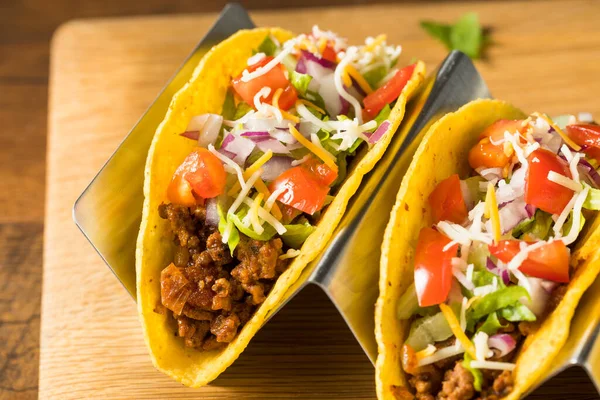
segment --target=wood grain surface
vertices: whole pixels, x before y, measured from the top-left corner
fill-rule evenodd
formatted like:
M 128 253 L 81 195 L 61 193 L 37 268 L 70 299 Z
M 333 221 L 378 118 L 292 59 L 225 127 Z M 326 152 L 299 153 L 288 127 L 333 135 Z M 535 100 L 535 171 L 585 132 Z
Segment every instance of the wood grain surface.
M 317 289 L 312 288 L 299 295 L 258 334 L 240 359 L 211 386 L 195 390 L 182 387 L 154 370 L 147 356 L 134 304 L 71 221 L 71 205 L 150 102 L 216 17 L 209 15 L 86 21 L 74 22 L 62 27 L 54 38 L 52 48 L 44 254 L 40 378 L 40 398 L 285 398 L 374 398 L 373 369 L 333 307 Z M 367 35 L 386 31 L 390 42 L 402 43 L 406 55 L 422 57 L 432 69 L 447 53 L 418 28 L 418 20 L 425 18 L 453 20 L 466 11 L 477 10 L 485 25 L 492 25 L 495 44 L 478 66 L 495 95 L 513 101 L 526 110 L 540 109 L 551 113 L 588 111 L 600 116 L 600 103 L 594 95 L 600 90 L 596 65 L 588 60 L 600 59 L 600 27 L 592 16 L 598 9 L 598 3 L 590 1 L 543 3 L 543 13 L 539 3 L 462 3 L 431 5 L 402 5 L 310 10 L 254 12 L 253 16 L 258 25 L 278 25 L 297 31 L 306 31 L 314 22 L 340 32 L 355 41 Z M 40 244 L 40 224 L 27 219 L 28 204 L 41 201 L 38 196 L 21 205 L 22 230 L 0 230 L 3 246 L 12 246 L 8 260 L 1 259 L 3 283 L 16 272 L 29 277 L 25 281 L 40 279 L 34 268 L 28 269 Z M 597 395 L 581 374 L 570 372 L 546 384 L 532 398 L 597 399 Z M 8 355 L 0 354 L 6 362 L 1 381 L 18 382 L 19 376 L 10 377 L 10 362 L 19 354 L 31 352 L 26 328 Z M 16 324 L 25 323 L 36 316 L 35 308 L 20 307 Z M 13 292 L 26 293 L 31 286 L 13 286 L 1 294 L 0 301 Z M 21 110 L 27 123 L 27 108 Z

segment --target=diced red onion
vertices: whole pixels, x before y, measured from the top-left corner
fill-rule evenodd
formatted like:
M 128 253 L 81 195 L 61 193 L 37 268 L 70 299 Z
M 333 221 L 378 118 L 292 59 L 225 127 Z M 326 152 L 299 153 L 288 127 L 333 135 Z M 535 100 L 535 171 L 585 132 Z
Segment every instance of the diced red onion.
M 307 65 L 306 67 L 307 61 L 304 57 L 301 57 L 297 62 L 295 71 L 299 73 L 306 74 L 307 70 Z
M 516 226 L 522 221 L 529 218 L 528 212 L 526 210 L 526 203 L 521 199 L 519 199 L 505 204 L 500 208 L 499 213 L 501 224 L 502 229 L 502 233 L 508 232 Z M 486 223 L 486 229 L 491 232 L 491 222 L 489 219 Z
M 206 205 L 206 216 L 205 221 L 207 225 L 213 226 L 217 226 L 219 222 L 219 217 L 217 209 L 217 200 L 216 198 L 212 198 L 207 200 Z
M 255 143 L 251 140 L 240 136 L 236 136 L 230 133 L 224 140 L 221 148 L 226 151 L 230 152 L 234 154 L 233 160 L 240 165 L 244 164 L 247 158 L 251 153 L 255 147 Z
M 596 187 L 600 187 L 600 175 L 594 168 L 586 159 L 582 158 L 579 161 L 579 165 L 584 169 L 592 180 Z
M 271 181 L 279 177 L 282 173 L 291 168 L 292 159 L 288 157 L 273 157 L 262 166 L 263 171 L 261 175 L 262 179 L 266 181 Z
M 275 129 L 271 134 L 272 137 L 286 144 L 290 144 L 298 142 L 297 141 L 291 133 L 290 134 L 288 130 L 279 129 Z M 313 125 L 312 122 L 311 125 Z
M 206 147 L 210 144 L 214 144 L 219 134 L 223 121 L 223 116 L 216 114 L 204 114 L 192 117 L 187 127 L 185 132 L 181 134 L 184 137 L 198 140 L 198 145 L 202 147 Z
M 492 259 L 488 257 L 486 263 L 486 268 L 491 272 L 499 276 L 502 280 L 505 285 L 508 285 L 510 282 L 510 275 L 508 271 L 509 270 L 498 268 L 496 265 L 492 260 Z
M 250 139 L 256 143 L 261 141 L 268 140 L 271 138 L 269 132 L 265 131 L 249 131 L 241 133 L 241 136 L 246 137 Z
M 323 58 L 317 56 L 310 52 L 305 50 L 301 50 L 301 58 L 305 59 L 308 61 L 314 62 L 325 68 L 331 69 L 335 69 L 336 63 L 333 62 Z
M 525 209 L 527 213 L 529 218 L 532 218 L 535 214 L 537 207 L 533 205 L 529 204 L 526 204 Z
M 559 285 L 557 284 L 559 283 L 548 280 L 542 280 L 544 281 L 540 282 L 541 286 L 546 290 L 546 292 L 550 293 Z
M 543 279 L 530 277 L 526 277 L 530 287 L 529 296 L 530 294 L 530 300 L 526 297 L 521 298 L 520 301 L 532 311 L 537 317 L 541 317 L 545 311 L 546 305 L 550 295 L 544 288 L 542 285 Z
M 488 347 L 498 349 L 500 352 L 500 357 L 501 357 L 513 351 L 516 347 L 516 341 L 511 335 L 504 333 L 499 334 L 492 335 L 488 340 Z
M 261 151 L 265 152 L 269 150 L 276 154 L 289 154 L 289 149 L 279 141 L 275 139 L 268 139 L 270 140 L 261 141 L 255 144 Z
M 369 139 L 369 143 L 373 144 L 379 141 L 381 138 L 386 132 L 390 126 L 391 124 L 389 121 L 385 120 L 380 125 L 372 135 L 370 135 Z

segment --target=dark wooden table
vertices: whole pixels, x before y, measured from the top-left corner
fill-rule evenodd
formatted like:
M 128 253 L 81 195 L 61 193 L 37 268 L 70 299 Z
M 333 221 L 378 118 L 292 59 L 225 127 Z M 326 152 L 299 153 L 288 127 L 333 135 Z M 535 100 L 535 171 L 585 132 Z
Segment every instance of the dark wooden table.
M 221 9 L 227 1 L 159 0 L 147 0 L 143 2 L 128 2 L 120 0 L 95 1 L 91 0 L 70 1 L 66 0 L 45 1 L 37 0 L 0 0 L 0 125 L 2 129 L 0 138 L 0 399 L 32 399 L 37 397 L 39 352 L 40 292 L 42 281 L 42 246 L 44 207 L 46 130 L 49 42 L 54 30 L 63 22 L 75 18 L 217 11 Z M 597 399 L 593 385 L 578 371 L 570 371 L 557 378 L 561 383 L 571 385 L 573 392 L 572 399 Z M 348 0 L 293 0 L 285 2 L 285 7 L 361 4 L 367 1 Z M 282 7 L 282 1 L 257 0 L 244 3 L 250 9 Z M 549 398 L 552 389 L 541 388 L 535 398 Z M 332 307 L 322 295 L 323 307 Z M 303 295 L 293 301 L 302 303 Z

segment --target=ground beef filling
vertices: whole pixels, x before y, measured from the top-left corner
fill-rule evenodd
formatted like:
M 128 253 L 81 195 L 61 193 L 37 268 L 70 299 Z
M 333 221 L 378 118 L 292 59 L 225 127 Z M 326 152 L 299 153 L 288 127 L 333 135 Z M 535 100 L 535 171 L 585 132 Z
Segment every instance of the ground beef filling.
M 513 390 L 513 377 L 511 371 L 481 370 L 483 377 L 482 390 L 479 394 L 474 388 L 474 381 L 473 376 L 463 365 L 463 356 L 457 356 L 419 368 L 419 372 L 415 375 L 408 375 L 410 391 L 399 387 L 391 387 L 395 397 L 400 400 L 410 399 L 423 400 L 498 400 L 508 395 Z M 539 327 L 544 318 L 556 308 L 562 299 L 567 289 L 567 285 L 559 285 L 553 291 L 548 302 L 543 316 L 534 322 L 511 323 L 501 319 L 503 327 L 497 332 L 509 334 L 520 344 L 527 335 L 534 333 Z M 494 349 L 494 355 L 487 360 L 493 361 L 514 362 L 514 356 L 518 353 L 518 348 L 503 357 L 499 357 L 499 351 Z M 437 344 L 436 347 L 443 348 L 454 344 L 455 338 Z
M 160 204 L 159 209 L 160 217 L 169 221 L 176 247 L 173 262 L 161 272 L 161 303 L 176 320 L 177 326 L 175 334 L 183 339 L 186 346 L 202 350 L 210 350 L 222 347 L 233 340 L 241 328 L 251 317 L 257 306 L 263 302 L 278 277 L 287 267 L 287 260 L 280 260 L 279 256 L 283 253 L 281 240 L 257 241 L 240 234 L 240 241 L 232 257 L 227 244 L 222 243 L 222 237 L 216 228 L 205 223 L 206 209 L 202 206 L 188 207 L 172 204 Z

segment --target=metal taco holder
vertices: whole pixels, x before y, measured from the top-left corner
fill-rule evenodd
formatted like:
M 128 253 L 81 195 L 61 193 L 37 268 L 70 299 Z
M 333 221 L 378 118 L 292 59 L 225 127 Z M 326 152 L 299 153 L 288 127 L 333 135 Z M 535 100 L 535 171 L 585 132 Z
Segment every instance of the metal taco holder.
M 384 156 L 372 171 L 364 177 L 361 185 L 349 203 L 346 211 L 328 246 L 303 272 L 300 278 L 285 294 L 285 302 L 269 313 L 269 319 L 307 284 L 315 284 L 322 288 L 339 311 L 370 360 L 374 362 L 378 353 L 374 336 L 374 306 L 378 292 L 380 247 L 384 231 L 402 179 L 421 137 L 430 125 L 446 113 L 454 111 L 471 100 L 491 97 L 487 87 L 468 57 L 455 51 L 450 53 L 437 70 L 427 78 L 421 90 L 408 104 L 404 120 Z M 135 246 L 142 213 L 144 168 L 147 154 L 154 132 L 164 117 L 172 97 L 191 76 L 194 69 L 202 57 L 211 47 L 239 30 L 255 27 L 246 10 L 238 4 L 228 4 L 214 25 L 190 55 L 75 203 L 73 210 L 74 221 L 129 293 L 135 298 Z M 570 337 L 556 359 L 555 367 L 537 382 L 537 386 L 566 369 L 576 365 L 585 369 L 600 393 L 600 296 L 595 296 L 600 290 L 600 277 L 582 298 L 572 323 Z M 129 171 L 128 175 L 120 174 L 123 170 Z

